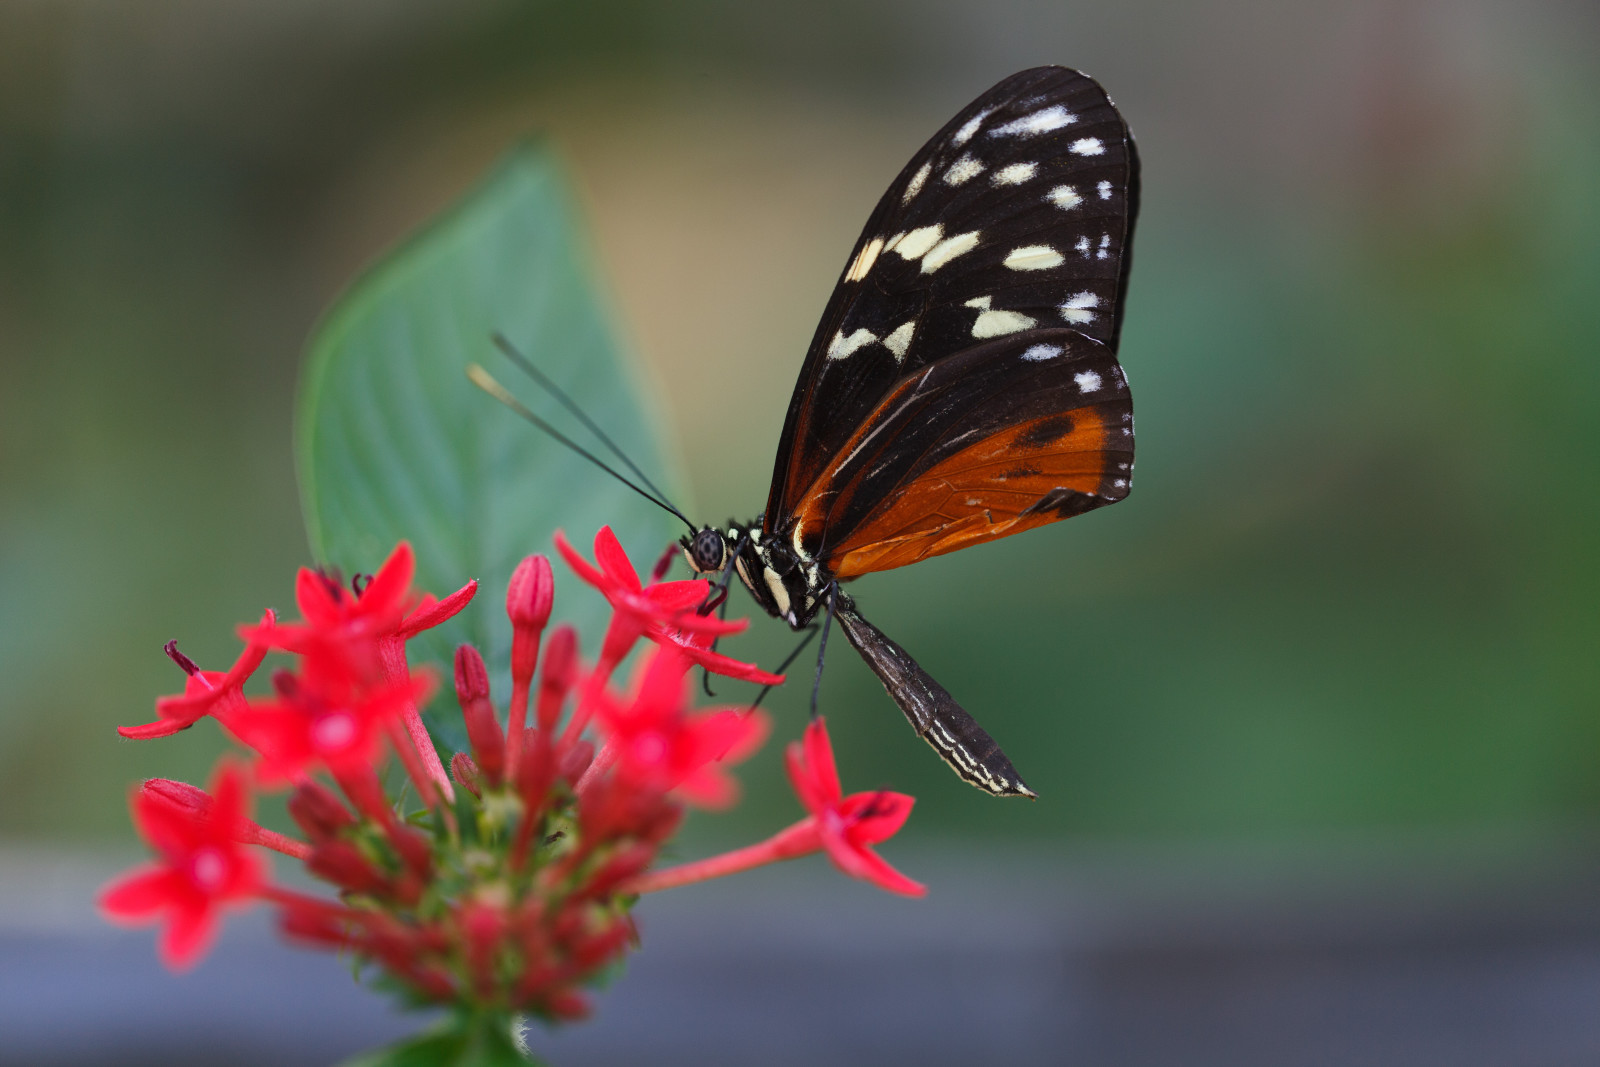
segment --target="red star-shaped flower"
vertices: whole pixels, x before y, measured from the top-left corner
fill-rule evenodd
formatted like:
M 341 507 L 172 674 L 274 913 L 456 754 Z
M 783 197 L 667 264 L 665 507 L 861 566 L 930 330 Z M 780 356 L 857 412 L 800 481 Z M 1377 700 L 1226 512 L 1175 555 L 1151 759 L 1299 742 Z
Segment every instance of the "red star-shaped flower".
M 442 623 L 464 608 L 476 594 L 477 581 L 470 581 L 443 600 L 413 592 L 411 585 L 415 572 L 415 555 L 408 542 L 400 542 L 369 582 L 356 593 L 319 570 L 301 568 L 296 579 L 296 601 L 303 621 L 295 624 L 271 623 L 241 629 L 242 636 L 253 642 L 296 653 L 308 653 L 318 645 L 341 644 L 351 656 L 371 655 L 386 660 L 398 651 L 403 669 L 403 642 L 422 631 Z
M 278 784 L 298 780 L 318 766 L 325 767 L 337 775 L 353 773 L 374 765 L 390 726 L 408 710 L 425 701 L 435 687 L 433 674 L 420 672 L 397 681 L 367 685 L 349 671 L 348 661 L 326 649 L 305 654 L 300 676 L 282 672 L 273 679 L 280 695 L 276 701 L 255 701 L 229 720 L 229 728 L 262 756 L 256 772 L 262 783 Z
M 819 716 L 807 726 L 801 743 L 790 743 L 785 754 L 788 773 L 797 795 L 812 817 L 809 821 L 832 861 L 845 873 L 871 882 L 886 890 L 911 896 L 925 896 L 926 887 L 895 870 L 869 847 L 890 838 L 901 828 L 911 811 L 916 799 L 908 795 L 886 791 L 859 793 L 844 798 L 824 720 Z
M 166 646 L 167 653 L 188 675 L 184 693 L 158 698 L 156 703 L 157 721 L 139 726 L 118 728 L 119 735 L 131 739 L 146 739 L 168 736 L 188 728 L 207 714 L 214 714 L 223 721 L 245 705 L 241 687 L 260 665 L 269 651 L 265 644 L 249 643 L 228 672 L 203 671 L 179 651 L 175 641 Z M 269 609 L 263 617 L 261 628 L 271 627 L 275 621 L 275 614 Z
M 659 650 L 640 668 L 634 694 L 627 703 L 616 699 L 600 685 L 593 685 L 588 694 L 618 779 L 640 788 L 663 792 L 674 790 L 692 803 L 709 808 L 724 807 L 736 800 L 739 788 L 725 766 L 742 761 L 760 747 L 770 730 L 770 719 L 760 710 L 727 709 L 687 713 L 687 662 L 669 650 Z
M 264 885 L 261 861 L 238 841 L 248 827 L 249 799 L 240 770 L 227 764 L 217 774 L 211 793 L 214 802 L 206 809 L 187 809 L 144 790 L 136 792 L 131 803 L 133 818 L 141 834 L 160 857 L 156 864 L 129 874 L 107 886 L 100 898 L 100 908 L 108 918 L 131 925 L 166 920 L 159 947 L 164 962 L 175 969 L 188 968 L 202 955 L 214 935 L 221 909 L 251 900 Z
M 601 675 L 607 677 L 642 635 L 663 643 L 682 644 L 671 633 L 692 633 L 713 636 L 738 632 L 747 624 L 740 622 L 732 623 L 697 614 L 695 609 L 706 600 L 711 584 L 703 579 L 655 583 L 645 588 L 609 525 L 599 530 L 594 543 L 598 568 L 579 555 L 559 530 L 555 535 L 555 545 L 575 572 L 586 582 L 601 591 L 614 610 L 598 664 Z

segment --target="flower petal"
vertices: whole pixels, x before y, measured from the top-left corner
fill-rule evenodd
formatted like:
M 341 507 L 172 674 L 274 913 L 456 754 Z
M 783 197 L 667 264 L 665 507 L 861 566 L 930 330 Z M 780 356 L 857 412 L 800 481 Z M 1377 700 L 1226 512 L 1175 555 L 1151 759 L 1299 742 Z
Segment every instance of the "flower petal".
M 296 574 L 296 603 L 302 618 L 311 626 L 323 626 L 336 625 L 341 617 L 345 591 L 320 572 L 303 566 Z
M 807 763 L 819 794 L 828 805 L 838 804 L 842 796 L 842 788 L 834 759 L 832 747 L 823 716 L 818 716 L 809 723 L 803 735 L 803 744 Z
M 649 599 L 660 610 L 667 613 L 674 613 L 694 609 L 704 602 L 710 590 L 710 582 L 704 579 L 686 579 L 667 582 L 657 583 L 643 590 L 643 596 Z
M 582 580 L 609 595 L 612 585 L 607 576 L 590 564 L 575 550 L 565 537 L 563 531 L 557 530 L 553 539 L 557 549 L 569 565 Z
M 785 766 L 793 788 L 805 809 L 813 814 L 819 816 L 830 809 L 829 800 L 822 796 L 805 760 L 802 745 L 798 742 L 791 742 L 785 748 Z
M 404 639 L 441 624 L 456 615 L 470 603 L 478 589 L 479 584 L 475 578 L 442 600 L 432 603 L 425 602 L 405 619 L 398 633 Z
M 869 848 L 852 846 L 840 833 L 841 828 L 833 818 L 819 819 L 819 832 L 824 848 L 835 865 L 846 874 L 872 883 L 886 890 L 910 896 L 922 896 L 926 894 L 926 887 L 900 873 Z
M 109 919 L 127 924 L 148 922 L 171 904 L 175 898 L 174 881 L 179 877 L 165 867 L 145 866 L 127 874 L 109 884 L 102 890 L 98 900 L 99 910 Z
M 209 906 L 176 909 L 158 941 L 158 952 L 164 963 L 173 970 L 186 970 L 194 965 L 209 947 L 215 936 L 217 924 L 216 909 Z
M 785 676 L 768 673 L 755 666 L 712 651 L 700 645 L 661 634 L 651 634 L 663 643 L 670 641 L 677 651 L 697 665 L 722 676 L 755 684 L 776 686 L 783 683 Z
M 392 616 L 396 622 L 404 614 L 415 572 L 415 555 L 408 541 L 401 541 L 362 592 L 357 604 L 361 614 L 366 617 L 384 619 Z
M 606 524 L 597 533 L 594 544 L 597 562 L 603 572 L 617 585 L 630 591 L 637 592 L 643 588 L 636 571 L 610 526 Z
M 845 835 L 856 845 L 867 845 L 880 843 L 897 833 L 909 816 L 915 803 L 915 797 L 886 790 L 867 793 L 858 793 L 845 798 L 837 807 L 848 827 Z
M 689 775 L 676 787 L 675 792 L 689 802 L 706 810 L 723 810 L 737 802 L 740 792 L 738 782 L 721 766 L 713 763 L 704 765 Z

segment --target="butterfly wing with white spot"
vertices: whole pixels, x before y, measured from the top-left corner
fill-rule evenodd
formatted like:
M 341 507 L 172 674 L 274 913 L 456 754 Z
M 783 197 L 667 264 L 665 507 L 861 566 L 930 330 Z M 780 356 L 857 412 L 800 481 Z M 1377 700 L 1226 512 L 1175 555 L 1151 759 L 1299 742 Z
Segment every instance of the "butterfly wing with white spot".
M 1069 327 L 1114 353 L 1120 326 L 1138 192 L 1138 160 L 1126 125 L 1099 85 L 1086 75 L 1056 66 L 1020 72 L 995 86 L 956 116 L 916 154 L 882 197 L 854 248 L 817 330 L 795 389 L 780 442 L 764 524 L 768 535 L 789 528 L 800 501 L 888 394 L 917 371 L 993 339 Z

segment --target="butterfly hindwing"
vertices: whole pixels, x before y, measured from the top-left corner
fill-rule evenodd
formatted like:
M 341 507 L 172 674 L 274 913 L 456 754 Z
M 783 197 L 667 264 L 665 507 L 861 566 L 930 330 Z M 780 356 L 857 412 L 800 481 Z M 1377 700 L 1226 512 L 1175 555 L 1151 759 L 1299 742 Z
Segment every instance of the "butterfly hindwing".
M 1048 66 L 1018 73 L 997 85 L 957 115 L 917 153 L 882 198 L 854 248 L 809 350 L 788 413 L 763 526 L 774 534 L 890 392 L 917 371 L 993 340 L 1068 327 L 1114 351 L 1120 323 L 1137 189 L 1137 160 L 1126 126 L 1097 83 L 1076 71 Z
M 819 475 L 788 518 L 784 536 L 839 579 L 896 567 L 1052 522 L 1122 499 L 1128 493 L 1133 459 L 1132 407 L 1124 373 L 1107 346 L 1074 330 L 1056 329 L 985 342 L 900 380 Z

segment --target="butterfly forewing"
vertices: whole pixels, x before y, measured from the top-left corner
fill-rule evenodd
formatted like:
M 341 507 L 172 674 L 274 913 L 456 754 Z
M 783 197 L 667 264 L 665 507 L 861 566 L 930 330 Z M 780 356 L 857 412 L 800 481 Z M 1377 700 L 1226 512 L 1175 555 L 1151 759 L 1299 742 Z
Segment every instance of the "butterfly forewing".
M 1126 126 L 1097 83 L 1076 71 L 1045 66 L 1005 79 L 961 112 L 919 151 L 884 195 L 859 238 L 812 342 L 789 409 L 764 522 L 766 533 L 779 532 L 892 392 L 920 370 L 996 339 L 1023 340 L 1034 332 L 1069 327 L 1113 353 L 1120 324 L 1137 187 L 1137 162 Z

